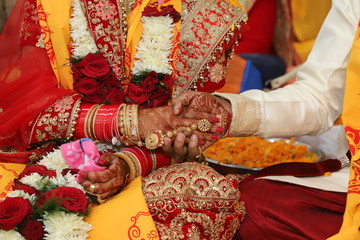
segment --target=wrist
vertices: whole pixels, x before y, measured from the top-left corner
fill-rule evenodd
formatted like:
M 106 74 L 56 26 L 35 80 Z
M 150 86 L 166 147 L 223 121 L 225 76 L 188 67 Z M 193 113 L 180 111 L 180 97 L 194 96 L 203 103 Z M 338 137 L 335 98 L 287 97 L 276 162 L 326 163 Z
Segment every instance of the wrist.
M 123 183 L 122 185 L 123 187 L 127 185 L 130 181 L 130 168 L 128 164 L 124 159 L 120 158 L 117 159 L 119 159 L 120 167 L 123 171 L 124 176 L 123 177 Z

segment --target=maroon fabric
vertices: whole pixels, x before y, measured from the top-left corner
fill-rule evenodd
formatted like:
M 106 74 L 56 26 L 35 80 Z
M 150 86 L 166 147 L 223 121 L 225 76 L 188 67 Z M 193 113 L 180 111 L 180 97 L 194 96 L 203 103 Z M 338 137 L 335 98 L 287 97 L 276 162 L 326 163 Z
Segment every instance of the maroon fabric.
M 240 189 L 247 213 L 235 239 L 248 240 L 256 240 L 279 239 L 294 240 L 325 239 L 337 233 L 341 226 L 343 214 L 345 210 L 346 197 L 346 193 L 336 193 L 282 182 L 261 179 L 240 183 Z
M 341 162 L 336 159 L 328 159 L 323 161 L 314 163 L 304 163 L 296 162 L 282 163 L 270 166 L 263 169 L 249 176 L 242 181 L 247 182 L 259 177 L 268 176 L 284 176 L 284 175 L 300 177 L 317 176 L 322 175 L 327 172 L 335 172 L 341 169 Z

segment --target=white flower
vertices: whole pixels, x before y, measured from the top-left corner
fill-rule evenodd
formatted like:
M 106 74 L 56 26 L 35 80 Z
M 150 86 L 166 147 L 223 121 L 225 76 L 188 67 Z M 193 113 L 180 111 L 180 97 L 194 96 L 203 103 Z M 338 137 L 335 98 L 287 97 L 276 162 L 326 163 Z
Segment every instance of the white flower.
M 56 240 L 60 239 L 65 240 L 78 240 L 83 239 L 85 240 L 88 236 L 87 232 L 92 229 L 92 225 L 82 220 L 84 218 L 72 213 L 67 213 L 60 211 L 62 212 L 57 212 L 50 215 L 46 213 L 44 217 L 44 221 L 43 221 L 45 228 L 45 239 L 50 240 Z
M 80 0 L 73 0 L 72 3 L 73 12 L 70 21 L 70 26 L 71 28 L 70 35 L 73 41 L 72 48 L 73 46 L 72 53 L 73 58 L 82 58 L 91 53 L 95 53 L 99 51 L 87 27 L 88 26 L 86 18 L 82 10 Z
M 31 195 L 27 193 L 22 190 L 14 190 L 12 191 L 7 193 L 7 197 L 21 197 L 25 199 L 28 199 L 33 206 L 35 205 L 37 197 L 36 194 L 33 194 Z
M 175 27 L 173 23 L 173 19 L 169 16 L 161 16 L 157 17 L 142 17 L 143 25 L 143 30 L 142 37 L 138 44 L 137 51 L 135 54 L 135 59 L 139 59 L 134 62 L 134 66 L 132 69 L 133 75 L 136 75 L 142 72 L 147 71 L 154 71 L 158 73 L 171 74 L 172 70 L 169 57 L 171 53 L 173 48 L 173 44 L 171 40 L 174 36 L 173 31 Z
M 62 186 L 73 187 L 77 188 L 83 191 L 84 191 L 84 189 L 77 181 L 75 176 L 69 172 L 67 174 L 63 176 L 61 173 L 57 173 L 57 176 L 54 178 L 49 178 L 48 181 L 54 186 L 58 187 Z
M 46 166 L 48 169 L 52 169 L 58 171 L 62 172 L 61 171 L 66 168 L 70 168 L 69 164 L 66 162 L 62 155 L 61 149 L 55 149 L 54 151 L 49 153 L 41 160 L 40 160 L 38 164 Z
M 22 183 L 35 188 L 38 190 L 43 188 L 48 182 L 49 181 L 49 177 L 47 176 L 41 176 L 41 175 L 37 173 L 33 173 L 31 174 L 26 176 L 19 180 L 22 182 Z
M 8 231 L 0 229 L 0 239 L 13 240 L 25 240 L 25 238 L 18 232 L 14 230 L 10 230 Z

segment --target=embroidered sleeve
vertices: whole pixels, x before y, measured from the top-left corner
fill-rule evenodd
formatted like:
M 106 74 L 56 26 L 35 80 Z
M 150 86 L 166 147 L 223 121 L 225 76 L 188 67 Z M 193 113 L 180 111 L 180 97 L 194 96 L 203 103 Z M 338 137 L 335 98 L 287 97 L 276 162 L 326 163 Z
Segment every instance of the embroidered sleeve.
M 45 142 L 51 140 L 56 140 L 69 139 L 73 137 L 74 128 L 78 117 L 78 113 L 80 109 L 80 104 L 81 94 L 75 94 L 73 95 L 65 96 L 58 100 L 53 104 L 43 111 L 34 122 L 32 128 L 30 144 Z

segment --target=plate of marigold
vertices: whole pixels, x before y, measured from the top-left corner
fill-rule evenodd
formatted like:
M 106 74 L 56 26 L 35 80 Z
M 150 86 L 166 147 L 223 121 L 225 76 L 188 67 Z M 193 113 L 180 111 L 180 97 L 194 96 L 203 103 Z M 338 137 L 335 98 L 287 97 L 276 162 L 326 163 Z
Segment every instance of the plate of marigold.
M 262 169 L 262 168 L 276 164 L 288 162 L 315 162 L 324 160 L 324 155 L 322 151 L 318 149 L 301 142 L 297 141 L 293 138 L 271 138 L 265 139 L 258 137 L 228 137 L 220 140 L 204 151 L 204 153 L 210 166 L 222 173 L 244 173 L 257 171 Z

